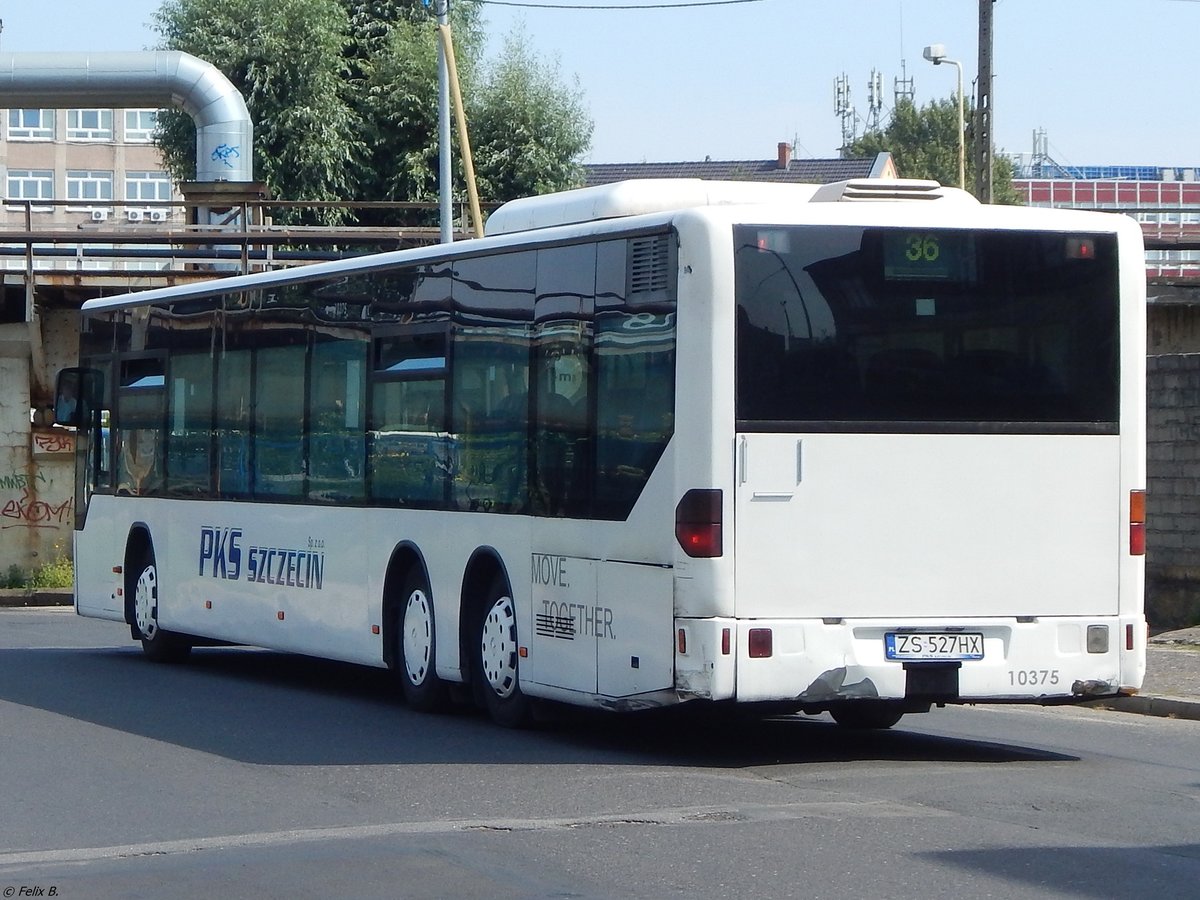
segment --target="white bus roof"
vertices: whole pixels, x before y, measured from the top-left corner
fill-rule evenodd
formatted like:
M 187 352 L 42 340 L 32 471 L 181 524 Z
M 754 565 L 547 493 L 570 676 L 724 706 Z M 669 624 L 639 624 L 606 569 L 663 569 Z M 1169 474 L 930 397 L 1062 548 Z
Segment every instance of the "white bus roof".
M 645 179 L 625 181 L 557 193 L 517 199 L 504 204 L 489 217 L 486 226 L 487 236 L 514 233 L 551 227 L 705 206 L 875 200 L 948 200 L 975 202 L 965 191 L 944 187 L 933 181 L 862 179 L 822 185 L 739 181 L 710 181 L 698 179 Z

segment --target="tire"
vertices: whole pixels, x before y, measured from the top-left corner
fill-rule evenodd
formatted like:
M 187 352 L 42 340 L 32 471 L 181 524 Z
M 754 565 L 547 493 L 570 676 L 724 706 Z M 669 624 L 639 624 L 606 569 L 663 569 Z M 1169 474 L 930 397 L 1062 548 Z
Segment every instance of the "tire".
M 836 723 L 843 728 L 858 730 L 880 730 L 889 729 L 900 721 L 904 714 L 904 710 L 900 705 L 886 701 L 850 701 L 830 709 L 830 713 Z
M 396 667 L 405 699 L 412 709 L 422 712 L 434 712 L 445 708 L 448 698 L 447 686 L 436 674 L 435 620 L 432 600 L 427 583 L 419 572 L 414 572 L 405 579 L 398 611 L 395 652 Z
M 160 628 L 157 621 L 159 592 L 156 563 L 152 549 L 147 549 L 143 554 L 141 563 L 136 568 L 137 575 L 131 586 L 133 613 L 133 626 L 141 642 L 144 654 L 150 659 L 157 662 L 174 663 L 183 661 L 190 653 L 192 645 L 186 638 Z
M 473 644 L 474 654 L 472 669 L 476 692 L 492 720 L 503 727 L 515 728 L 527 726 L 531 719 L 531 704 L 520 688 L 517 626 L 514 603 L 503 580 L 497 579 L 485 599 L 475 624 Z

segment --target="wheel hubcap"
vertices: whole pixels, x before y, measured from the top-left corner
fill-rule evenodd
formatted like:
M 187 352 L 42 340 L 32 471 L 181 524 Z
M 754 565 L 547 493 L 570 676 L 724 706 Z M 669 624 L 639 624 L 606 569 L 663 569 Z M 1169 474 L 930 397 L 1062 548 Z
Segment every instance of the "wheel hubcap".
M 511 598 L 505 596 L 496 600 L 489 611 L 483 625 L 481 662 L 484 676 L 494 693 L 502 699 L 510 696 L 517 687 L 517 657 L 515 612 Z
M 151 565 L 144 569 L 138 579 L 135 590 L 134 607 L 136 624 L 143 638 L 151 641 L 157 632 L 157 580 L 155 567 Z
M 432 645 L 432 618 L 427 596 L 421 589 L 411 592 L 406 605 L 402 638 L 405 670 L 411 683 L 416 686 L 420 686 L 428 676 Z

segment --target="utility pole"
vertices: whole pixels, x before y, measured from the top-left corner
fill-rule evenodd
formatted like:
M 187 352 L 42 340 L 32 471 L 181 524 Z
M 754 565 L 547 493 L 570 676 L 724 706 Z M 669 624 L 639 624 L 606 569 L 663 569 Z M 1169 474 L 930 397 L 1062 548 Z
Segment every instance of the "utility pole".
M 975 195 L 983 203 L 993 203 L 993 157 L 992 148 L 993 140 L 992 77 L 993 45 L 993 0 L 979 0 L 979 40 L 977 92 L 974 129 Z
M 439 140 L 439 182 L 440 238 L 442 243 L 453 242 L 452 170 L 449 69 L 447 57 L 443 43 L 439 40 L 438 63 Z M 433 0 L 439 26 L 446 26 L 449 22 L 449 0 Z

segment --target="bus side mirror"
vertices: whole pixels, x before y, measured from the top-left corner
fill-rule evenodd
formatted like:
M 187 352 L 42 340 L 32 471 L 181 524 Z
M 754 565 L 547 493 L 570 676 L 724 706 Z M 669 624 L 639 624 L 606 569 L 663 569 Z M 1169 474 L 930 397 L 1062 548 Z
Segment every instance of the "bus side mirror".
M 57 375 L 54 408 L 54 424 L 80 428 L 89 424 L 91 411 L 96 409 L 103 392 L 103 373 L 96 369 L 72 367 L 61 370 Z

